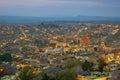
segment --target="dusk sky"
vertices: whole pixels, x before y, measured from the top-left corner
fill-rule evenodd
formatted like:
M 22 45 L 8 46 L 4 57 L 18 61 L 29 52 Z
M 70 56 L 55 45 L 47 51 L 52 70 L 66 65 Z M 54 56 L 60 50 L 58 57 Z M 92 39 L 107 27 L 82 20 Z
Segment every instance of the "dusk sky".
M 120 0 L 0 0 L 0 15 L 3 16 L 40 16 L 38 17 L 45 16 L 75 16 L 79 15 L 90 16 L 119 16 L 120 18 Z

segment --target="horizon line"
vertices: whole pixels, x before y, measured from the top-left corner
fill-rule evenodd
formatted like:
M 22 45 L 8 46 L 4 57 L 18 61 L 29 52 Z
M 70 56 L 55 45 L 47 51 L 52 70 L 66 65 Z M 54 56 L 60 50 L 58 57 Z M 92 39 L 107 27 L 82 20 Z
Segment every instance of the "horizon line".
M 44 17 L 42 18 L 47 17 L 52 18 L 53 17 L 57 17 L 55 18 L 60 17 L 81 17 L 79 16 L 84 17 L 109 17 L 114 18 L 112 17 L 116 18 L 120 18 L 120 16 L 107 16 L 95 15 L 96 16 L 92 15 L 73 15 L 69 16 L 65 15 L 60 15 L 56 16 L 58 15 L 52 16 L 33 16 L 21 15 L 0 15 L 0 17 Z

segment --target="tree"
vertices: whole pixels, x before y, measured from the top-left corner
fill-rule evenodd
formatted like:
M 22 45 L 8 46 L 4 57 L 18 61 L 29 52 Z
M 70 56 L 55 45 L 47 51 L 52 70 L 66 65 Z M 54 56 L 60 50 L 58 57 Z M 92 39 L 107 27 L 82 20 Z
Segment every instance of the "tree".
M 0 61 L 3 62 L 11 62 L 12 61 L 12 57 L 10 53 L 5 53 L 6 54 L 2 54 L 0 57 Z
M 42 79 L 40 80 L 56 80 L 54 77 L 50 76 L 49 77 L 46 73 L 42 73 Z
M 99 58 L 98 61 L 98 70 L 101 72 L 103 72 L 105 66 L 107 66 L 107 64 L 103 59 Z
M 76 74 L 74 70 L 72 69 L 65 69 L 65 70 L 57 73 L 56 76 L 55 80 L 76 80 Z
M 24 67 L 20 72 L 18 76 L 18 80 L 34 80 L 37 74 L 36 74 L 34 69 L 30 67 Z
M 85 61 L 84 63 L 83 61 L 82 68 L 84 71 L 88 71 L 89 72 L 93 70 L 93 64 L 94 66 L 93 62 L 90 62 L 86 60 Z
M 4 69 L 0 69 L 0 78 L 4 76 Z
M 78 60 L 74 60 L 70 62 L 69 61 L 66 65 L 66 68 L 72 68 L 81 64 L 80 63 Z

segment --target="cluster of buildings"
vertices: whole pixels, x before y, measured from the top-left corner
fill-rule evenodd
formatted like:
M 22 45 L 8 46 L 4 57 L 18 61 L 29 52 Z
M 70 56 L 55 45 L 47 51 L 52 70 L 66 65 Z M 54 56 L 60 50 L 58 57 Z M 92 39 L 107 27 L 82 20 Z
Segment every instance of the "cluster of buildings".
M 97 61 L 98 57 L 104 59 L 104 60 L 108 65 L 106 71 L 108 68 L 108 72 L 114 71 L 118 69 L 120 66 L 120 43 L 119 45 L 120 41 L 117 39 L 120 39 L 119 32 L 120 34 L 120 27 L 119 25 L 107 24 L 97 24 L 83 23 L 85 24 L 80 23 L 72 24 L 73 23 L 63 24 L 62 26 L 59 24 L 52 26 L 51 25 L 46 23 L 47 24 L 35 25 L 11 25 L 13 26 L 0 25 L 0 54 L 3 54 L 7 52 L 11 54 L 14 60 L 10 63 L 6 63 L 2 62 L 0 69 L 1 73 L 4 68 L 3 66 L 8 66 L 8 64 L 13 67 L 15 75 L 17 73 L 16 71 L 26 66 L 31 66 L 38 70 L 42 72 L 42 71 L 51 67 L 55 67 L 64 68 L 66 64 L 70 62 L 70 60 L 74 59 L 77 60 L 84 62 L 86 60 L 91 60 L 95 63 Z M 79 75 L 78 80 L 90 80 L 87 78 Z M 96 80 L 106 80 L 106 76 L 104 79 L 103 78 L 99 79 L 94 79 Z M 117 37 L 115 39 L 114 36 L 115 36 Z M 8 69 L 12 69 L 10 68 L 5 68 Z

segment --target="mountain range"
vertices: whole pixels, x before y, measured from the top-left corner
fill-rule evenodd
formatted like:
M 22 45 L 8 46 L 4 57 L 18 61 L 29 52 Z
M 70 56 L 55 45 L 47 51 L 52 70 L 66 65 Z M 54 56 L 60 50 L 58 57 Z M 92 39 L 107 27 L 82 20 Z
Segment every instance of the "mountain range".
M 62 16 L 52 17 L 38 17 L 24 16 L 0 16 L 0 23 L 5 24 L 26 24 L 24 23 L 29 24 L 38 24 L 42 22 L 57 22 L 55 21 L 60 22 L 61 21 L 66 22 L 70 21 L 73 22 L 71 21 L 78 22 L 85 22 L 100 23 L 116 23 L 120 24 L 120 17 L 111 17 L 97 16 L 68 16 L 60 17 Z

